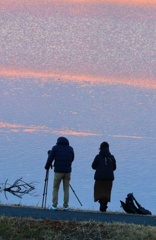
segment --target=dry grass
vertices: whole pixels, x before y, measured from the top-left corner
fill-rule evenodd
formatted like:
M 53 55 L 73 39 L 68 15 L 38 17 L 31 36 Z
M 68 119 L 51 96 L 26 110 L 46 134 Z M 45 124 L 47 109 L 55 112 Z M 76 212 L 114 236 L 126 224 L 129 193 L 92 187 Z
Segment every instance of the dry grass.
M 132 224 L 110 223 L 85 222 L 63 221 L 54 221 L 46 219 L 44 220 L 37 220 L 25 218 L 5 217 L 0 217 L 0 240 L 24 240 L 28 239 L 35 240 L 52 240 L 50 239 L 57 240 L 156 240 L 156 227 L 136 225 Z

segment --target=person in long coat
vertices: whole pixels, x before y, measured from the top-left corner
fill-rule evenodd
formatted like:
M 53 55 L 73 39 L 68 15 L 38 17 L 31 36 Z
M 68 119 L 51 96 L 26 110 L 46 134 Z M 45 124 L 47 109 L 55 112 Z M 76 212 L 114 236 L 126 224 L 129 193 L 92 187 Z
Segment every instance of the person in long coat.
M 94 201 L 96 202 L 98 201 L 100 205 L 100 211 L 105 212 L 108 206 L 107 205 L 111 200 L 111 194 L 114 178 L 114 172 L 116 169 L 116 160 L 109 150 L 109 144 L 106 142 L 102 142 L 100 145 L 99 152 L 100 153 L 96 155 L 94 160 L 92 164 L 92 167 L 95 171 L 94 177 L 95 181 L 94 186 Z

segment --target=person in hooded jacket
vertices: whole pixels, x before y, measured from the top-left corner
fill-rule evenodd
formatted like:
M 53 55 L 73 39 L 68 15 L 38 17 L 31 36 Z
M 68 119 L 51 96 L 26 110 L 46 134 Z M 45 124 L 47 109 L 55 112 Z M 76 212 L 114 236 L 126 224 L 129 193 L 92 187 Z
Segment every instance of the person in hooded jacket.
M 72 167 L 72 163 L 74 160 L 74 152 L 73 148 L 69 145 L 69 142 L 67 138 L 63 137 L 59 137 L 55 146 L 53 146 L 51 151 L 50 149 L 48 152 L 48 158 L 46 163 L 45 168 L 47 171 L 50 167 L 54 167 L 54 174 L 52 200 L 52 205 L 50 209 L 53 210 L 57 210 L 58 198 L 58 194 L 61 181 L 63 182 L 64 198 L 63 208 L 64 210 L 68 210 L 69 198 L 69 186 L 71 177 Z
M 110 153 L 109 148 L 109 144 L 106 142 L 102 142 L 99 149 L 100 150 L 98 155 L 96 155 L 94 160 L 92 164 L 92 168 L 95 170 L 94 179 L 95 180 L 94 187 L 94 201 L 97 202 L 97 200 L 100 204 L 100 211 L 105 212 L 107 208 L 107 204 L 111 201 L 111 194 L 114 178 L 114 172 L 116 169 L 116 161 L 113 155 Z

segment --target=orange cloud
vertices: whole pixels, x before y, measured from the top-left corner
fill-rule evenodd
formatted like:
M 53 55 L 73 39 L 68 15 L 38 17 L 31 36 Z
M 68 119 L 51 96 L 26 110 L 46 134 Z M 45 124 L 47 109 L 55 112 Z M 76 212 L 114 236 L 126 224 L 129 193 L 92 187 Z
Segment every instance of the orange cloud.
M 28 126 L 20 124 L 15 124 L 4 122 L 0 122 L 0 132 L 10 132 L 21 133 L 19 132 L 28 133 L 46 133 L 58 135 L 66 135 L 81 136 L 85 137 L 96 136 L 101 136 L 101 134 L 99 134 L 88 132 L 80 132 L 66 128 L 58 130 L 50 128 L 46 126 L 33 126 L 35 125 Z M 156 139 L 156 137 L 150 137 L 131 135 L 110 135 L 108 134 L 109 137 L 116 138 L 122 138 L 139 139 Z
M 68 73 L 42 72 L 38 72 L 26 70 L 6 69 L 2 68 L 0 71 L 0 76 L 9 78 L 13 80 L 19 81 L 19 78 L 34 78 L 42 83 L 45 83 L 52 80 L 62 81 L 70 83 L 70 82 L 74 82 L 78 83 L 82 85 L 91 84 L 98 84 L 117 85 L 127 85 L 133 87 L 143 88 L 155 90 L 156 88 L 156 79 L 145 79 L 119 78 L 108 78 L 99 76 L 83 75 L 73 75 L 72 73 Z
M 156 137 L 146 137 L 142 136 L 128 135 L 109 135 L 110 137 L 117 138 L 124 138 L 137 139 L 156 139 Z
M 135 136 L 123 135 L 111 135 L 111 137 L 118 138 L 126 138 L 139 139 L 144 139 L 144 137 L 142 136 L 137 136 L 133 135 Z
M 65 1 L 61 0 L 57 0 L 53 2 L 62 3 L 73 3 L 90 4 L 106 4 L 110 3 L 112 4 L 129 5 L 156 5 L 156 0 L 130 0 L 132 1 L 128 0 L 63 0 Z
M 71 130 L 65 127 L 62 129 L 57 130 L 55 129 L 50 128 L 46 126 L 33 126 L 35 125 L 27 126 L 19 124 L 15 124 L 3 122 L 0 122 L 0 132 L 15 132 L 20 133 L 18 132 L 31 133 L 39 133 L 37 132 L 46 133 L 60 135 L 67 135 L 82 136 L 86 137 L 91 136 L 100 136 L 100 134 L 91 133 L 86 131 L 87 132 L 80 132 L 75 130 Z
M 156 7 L 156 0 L 1 0 L 0 7 L 0 11 L 2 11 L 7 10 L 12 9 L 10 10 L 19 9 L 17 8 L 25 10 L 27 9 L 32 10 L 32 9 L 36 10 L 38 8 L 42 8 L 47 4 L 52 6 L 62 5 L 62 6 L 67 4 L 72 5 L 76 4 L 83 5 L 90 5 L 97 4 L 95 5 L 102 4 L 115 4 L 119 5 L 140 6 L 149 6 Z
M 57 3 L 58 4 L 71 4 L 75 3 L 82 4 L 105 4 L 112 3 L 124 5 L 156 5 L 156 0 L 130 0 L 132 1 L 126 0 L 5 0 L 1 2 L 1 7 L 12 5 L 13 6 L 19 6 L 24 4 L 28 6 L 35 6 L 48 4 L 52 3 L 51 4 Z

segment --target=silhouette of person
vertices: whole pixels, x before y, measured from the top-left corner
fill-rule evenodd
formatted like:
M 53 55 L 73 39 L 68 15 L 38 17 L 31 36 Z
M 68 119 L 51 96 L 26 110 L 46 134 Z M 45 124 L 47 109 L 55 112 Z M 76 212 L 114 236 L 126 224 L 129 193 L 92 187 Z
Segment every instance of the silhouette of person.
M 69 205 L 69 186 L 71 177 L 72 167 L 72 163 L 74 160 L 74 152 L 73 148 L 69 145 L 69 142 L 67 138 L 63 137 L 59 137 L 55 146 L 53 146 L 51 151 L 50 149 L 48 152 L 48 156 L 49 155 L 44 169 L 48 170 L 52 165 L 53 163 L 54 169 L 53 189 L 52 196 L 52 205 L 50 209 L 53 210 L 57 210 L 58 200 L 58 194 L 61 181 L 63 182 L 64 200 L 63 207 L 64 211 L 69 209 L 68 203 Z
M 94 201 L 97 202 L 97 200 L 100 204 L 100 211 L 105 212 L 108 206 L 107 205 L 111 200 L 111 194 L 114 178 L 114 172 L 116 169 L 116 161 L 113 155 L 110 153 L 109 148 L 109 144 L 106 142 L 102 142 L 99 149 L 99 154 L 96 155 L 92 164 L 92 167 L 95 171 L 94 177 L 95 181 L 94 186 Z

